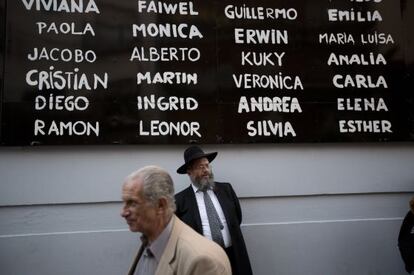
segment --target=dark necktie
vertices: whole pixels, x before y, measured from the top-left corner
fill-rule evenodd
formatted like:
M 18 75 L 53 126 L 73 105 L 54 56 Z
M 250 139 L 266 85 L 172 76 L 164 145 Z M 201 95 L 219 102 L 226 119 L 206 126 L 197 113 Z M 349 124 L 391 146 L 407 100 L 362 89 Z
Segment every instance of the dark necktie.
M 207 214 L 211 232 L 213 241 L 217 243 L 222 247 L 224 247 L 224 241 L 220 230 L 224 228 L 221 222 L 217 212 L 211 199 L 207 192 L 208 191 L 203 191 L 204 200 Z

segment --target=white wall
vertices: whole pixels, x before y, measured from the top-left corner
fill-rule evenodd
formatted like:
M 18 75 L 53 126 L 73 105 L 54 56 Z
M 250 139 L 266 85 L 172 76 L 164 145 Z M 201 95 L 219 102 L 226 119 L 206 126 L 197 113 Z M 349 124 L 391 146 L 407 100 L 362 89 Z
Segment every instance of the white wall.
M 213 166 L 217 180 L 231 182 L 240 197 L 244 214 L 243 229 L 254 271 L 256 275 L 288 274 L 405 274 L 396 244 L 400 224 L 408 209 L 408 200 L 414 193 L 414 145 L 407 143 L 380 143 L 374 144 L 290 144 L 256 145 L 205 145 L 205 151 L 219 151 Z M 125 274 L 138 244 L 137 236 L 129 232 L 120 215 L 120 190 L 123 178 L 135 169 L 148 164 L 157 164 L 171 171 L 178 192 L 188 185 L 188 178 L 174 172 L 183 162 L 182 153 L 186 146 L 58 146 L 54 147 L 0 147 L 0 273 L 9 275 L 86 274 Z

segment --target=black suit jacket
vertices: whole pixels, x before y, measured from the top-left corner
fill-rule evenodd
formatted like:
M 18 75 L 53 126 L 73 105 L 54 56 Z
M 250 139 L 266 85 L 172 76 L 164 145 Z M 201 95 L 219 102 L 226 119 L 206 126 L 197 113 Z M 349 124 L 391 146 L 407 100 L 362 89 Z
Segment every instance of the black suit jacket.
M 223 210 L 229 229 L 232 241 L 232 245 L 230 248 L 226 249 L 232 266 L 232 271 L 234 275 L 251 275 L 252 271 L 243 236 L 240 227 L 242 220 L 242 213 L 239 201 L 232 187 L 229 183 L 223 183 L 215 182 L 215 186 L 214 191 Z M 180 219 L 191 227 L 200 234 L 203 234 L 201 220 L 198 207 L 193 189 L 190 185 L 189 187 L 175 195 L 176 204 L 177 206 L 176 214 Z
M 406 272 L 410 273 L 414 271 L 414 232 L 413 234 L 414 228 L 414 215 L 410 210 L 405 217 L 401 226 L 400 231 L 398 238 L 398 244 L 401 255 L 403 260 L 405 264 Z

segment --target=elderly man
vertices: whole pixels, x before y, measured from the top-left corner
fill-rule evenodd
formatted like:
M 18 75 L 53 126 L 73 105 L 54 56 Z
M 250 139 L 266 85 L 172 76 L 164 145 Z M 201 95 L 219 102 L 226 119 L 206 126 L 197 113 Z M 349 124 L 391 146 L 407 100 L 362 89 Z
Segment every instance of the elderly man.
M 171 275 L 175 274 L 184 275 L 198 275 L 205 274 L 216 275 L 231 274 L 231 267 L 225 252 L 218 245 L 202 236 L 179 220 L 174 214 L 175 209 L 173 181 L 168 173 L 160 167 L 152 166 L 147 166 L 127 176 L 122 189 L 122 198 L 124 205 L 121 214 L 129 226 L 130 231 L 142 233 L 142 244 L 128 274 L 133 275 Z
M 230 261 L 233 274 L 238 275 L 251 275 L 252 271 L 240 225 L 242 221 L 242 213 L 239 201 L 232 187 L 229 183 L 223 183 L 215 182 L 210 164 L 217 156 L 217 152 L 209 153 L 204 153 L 202 149 L 198 146 L 191 146 L 184 151 L 184 159 L 185 163 L 177 169 L 177 173 L 182 174 L 188 174 L 191 181 L 191 185 L 176 195 L 176 203 L 177 207 L 176 214 L 179 218 L 201 234 L 208 238 L 216 242 L 225 249 Z

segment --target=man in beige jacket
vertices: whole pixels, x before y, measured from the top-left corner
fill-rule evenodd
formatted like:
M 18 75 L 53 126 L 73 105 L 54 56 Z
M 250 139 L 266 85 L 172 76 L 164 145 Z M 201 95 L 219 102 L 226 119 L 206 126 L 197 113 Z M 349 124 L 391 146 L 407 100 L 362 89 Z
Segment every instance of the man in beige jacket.
M 147 166 L 127 176 L 122 189 L 122 199 L 124 203 L 121 216 L 124 217 L 131 232 L 141 232 L 142 244 L 129 271 L 128 275 L 167 275 L 171 274 L 188 275 L 231 275 L 231 269 L 229 261 L 223 249 L 215 243 L 203 237 L 181 221 L 175 216 L 174 189 L 173 182 L 168 172 L 157 166 Z

